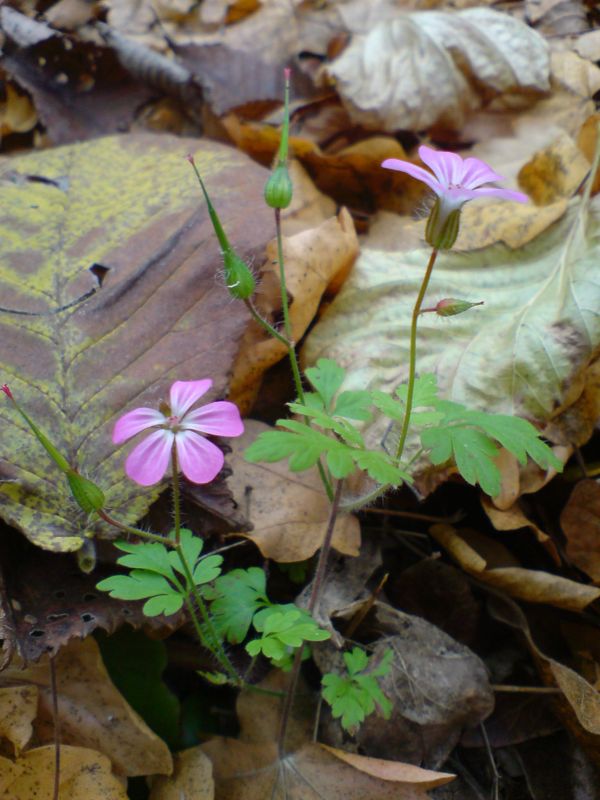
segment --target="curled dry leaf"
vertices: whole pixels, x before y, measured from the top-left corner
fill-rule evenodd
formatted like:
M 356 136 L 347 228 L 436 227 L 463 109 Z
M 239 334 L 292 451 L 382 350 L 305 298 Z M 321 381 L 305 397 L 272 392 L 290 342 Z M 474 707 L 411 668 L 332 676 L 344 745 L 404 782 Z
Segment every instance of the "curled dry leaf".
M 229 460 L 234 472 L 228 483 L 238 503 L 254 526 L 254 530 L 247 535 L 256 545 L 264 556 L 279 562 L 295 562 L 310 558 L 321 546 L 326 527 L 330 506 L 316 469 L 312 469 L 301 473 L 290 473 L 286 462 L 252 464 L 244 460 L 243 451 L 262 432 L 268 429 L 268 425 L 254 420 L 245 420 L 245 434 L 231 442 L 232 452 Z M 333 547 L 340 552 L 349 555 L 358 555 L 360 543 L 360 530 L 358 521 L 354 515 L 340 515 L 337 520 L 333 537 Z
M 406 159 L 406 153 L 397 140 L 388 136 L 373 136 L 330 153 L 321 149 L 314 141 L 296 136 L 289 139 L 290 151 L 305 168 L 319 189 L 341 204 L 371 212 L 376 208 L 383 208 L 402 213 L 409 213 L 424 197 L 424 186 L 403 173 L 381 169 L 381 163 L 387 158 Z M 222 120 L 226 130 L 237 146 L 261 163 L 270 165 L 279 147 L 280 132 L 271 126 L 253 122 L 242 121 L 232 114 Z
M 509 598 L 497 595 L 490 598 L 489 609 L 494 618 L 523 632 L 529 646 L 538 659 L 538 668 L 545 683 L 555 682 L 564 694 L 570 713 L 566 717 L 567 726 L 573 729 L 572 720 L 573 715 L 586 734 L 600 735 L 600 692 L 574 670 L 544 654 L 537 646 L 533 638 L 526 618 L 522 610 Z M 592 743 L 597 749 L 597 739 Z M 574 729 L 576 735 L 580 732 Z
M 57 682 L 58 710 L 62 742 L 92 748 L 110 759 L 116 772 L 126 776 L 157 774 L 170 774 L 172 770 L 172 759 L 166 744 L 156 736 L 133 710 L 113 685 L 103 664 L 97 644 L 93 638 L 89 637 L 81 641 L 73 641 L 59 652 L 55 662 Z M 2 682 L 23 686 L 36 687 L 39 693 L 38 716 L 34 724 L 37 741 L 44 743 L 53 742 L 54 735 L 49 663 L 47 659 L 22 669 L 20 665 L 12 665 L 0 675 Z
M 465 570 L 482 581 L 500 589 L 513 597 L 535 603 L 543 603 L 575 611 L 581 611 L 592 602 L 600 597 L 600 589 L 549 573 L 523 568 L 504 545 L 497 541 L 472 530 L 458 530 L 449 524 L 436 524 L 430 527 L 430 533 L 452 556 Z
M 60 751 L 61 757 L 60 765 L 59 782 L 60 797 L 72 800 L 89 800 L 95 798 L 106 800 L 128 800 L 127 792 L 121 780 L 112 774 L 110 760 L 104 755 L 89 748 L 69 746 L 62 743 Z M 4 758 L 0 762 L 0 788 L 4 788 L 3 799 L 8 800 L 36 800 L 42 797 L 53 797 L 55 769 L 55 745 L 47 745 L 27 751 L 14 764 L 10 764 L 8 774 L 4 772 Z
M 4 738 L 11 742 L 17 757 L 29 741 L 33 732 L 32 724 L 37 714 L 38 691 L 35 686 L 20 685 L 22 686 L 8 686 L 0 688 L 0 738 Z
M 343 208 L 339 215 L 324 222 L 316 228 L 301 232 L 291 237 L 284 237 L 283 244 L 287 288 L 293 300 L 290 305 L 290 319 L 293 339 L 297 341 L 303 336 L 316 313 L 322 296 L 327 290 L 336 291 L 351 269 L 358 252 L 358 242 L 351 217 Z M 252 321 L 248 326 L 236 361 L 230 387 L 230 397 L 246 414 L 260 389 L 260 381 L 265 371 L 288 353 L 286 347 L 266 333 L 258 323 Z M 263 275 L 278 276 L 277 243 L 273 239 L 267 247 L 268 260 L 262 269 Z M 265 312 L 270 298 L 258 295 L 257 304 Z
M 396 19 L 379 22 L 365 35 L 355 36 L 345 51 L 326 68 L 355 122 L 368 126 L 391 131 L 400 129 L 423 130 L 435 124 L 460 130 L 468 113 L 498 96 L 531 97 L 549 91 L 549 63 L 548 46 L 543 38 L 516 18 L 485 8 L 475 8 L 456 13 L 428 12 L 400 15 Z
M 561 526 L 567 540 L 566 551 L 568 556 L 576 566 L 592 578 L 596 584 L 600 584 L 600 486 L 595 480 L 589 479 L 580 481 L 575 487 L 561 515 Z

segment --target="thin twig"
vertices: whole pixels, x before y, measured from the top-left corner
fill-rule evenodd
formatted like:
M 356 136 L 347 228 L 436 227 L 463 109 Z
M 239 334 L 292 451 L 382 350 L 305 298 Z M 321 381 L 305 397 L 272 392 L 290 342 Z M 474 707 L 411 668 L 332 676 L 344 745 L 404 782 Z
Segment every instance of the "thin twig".
M 54 746 L 55 750 L 54 771 L 53 800 L 59 800 L 60 782 L 60 761 L 61 757 L 60 744 L 60 726 L 58 710 L 58 698 L 56 672 L 55 656 L 51 655 L 49 658 L 50 676 L 52 700 L 54 731 Z
M 312 614 L 318 603 L 326 572 L 327 561 L 331 547 L 331 543 L 336 522 L 343 485 L 343 480 L 338 480 L 329 515 L 327 527 L 317 566 L 307 607 L 308 612 Z M 285 741 L 293 703 L 297 687 L 302 659 L 302 646 L 300 646 L 295 653 L 290 679 L 282 711 L 278 740 L 278 750 L 281 758 L 285 753 Z

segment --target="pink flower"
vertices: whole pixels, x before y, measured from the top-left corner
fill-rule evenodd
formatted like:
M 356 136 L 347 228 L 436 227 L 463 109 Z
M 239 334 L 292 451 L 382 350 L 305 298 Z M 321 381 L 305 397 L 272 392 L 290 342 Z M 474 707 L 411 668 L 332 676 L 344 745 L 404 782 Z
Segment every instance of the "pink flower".
M 382 163 L 382 167 L 403 172 L 423 182 L 433 190 L 438 198 L 429 221 L 426 236 L 427 241 L 436 248 L 447 249 L 453 245 L 458 233 L 458 217 L 462 205 L 469 200 L 489 196 L 520 202 L 529 202 L 528 196 L 519 192 L 486 185 L 504 179 L 478 158 L 471 157 L 464 160 L 453 152 L 437 151 L 424 145 L 419 148 L 419 156 L 432 172 L 409 162 L 396 159 L 387 159 Z
M 188 410 L 212 387 L 212 379 L 196 381 L 177 381 L 172 384 L 169 395 L 169 404 L 161 404 L 161 410 L 144 407 L 140 407 L 125 414 L 116 422 L 112 437 L 115 444 L 121 444 L 142 431 L 152 428 L 158 428 L 134 448 L 126 459 L 125 472 L 133 480 L 143 486 L 153 485 L 163 478 L 171 462 L 174 447 L 178 464 L 186 478 L 192 482 L 202 484 L 211 482 L 222 468 L 224 461 L 223 453 L 217 446 L 204 438 L 203 434 L 233 437 L 240 436 L 244 429 L 238 408 L 232 402 L 222 401 L 214 402 L 192 411 Z
M 495 187 L 485 186 L 485 184 L 503 180 L 503 177 L 494 172 L 485 162 L 473 157 L 463 160 L 460 156 L 452 152 L 437 151 L 424 145 L 419 148 L 419 157 L 431 169 L 433 173 L 409 162 L 393 159 L 387 159 L 381 165 L 386 168 L 404 172 L 425 183 L 441 198 L 454 208 L 460 207 L 466 201 L 485 196 L 494 196 L 519 202 L 528 202 L 528 196 L 522 193 Z

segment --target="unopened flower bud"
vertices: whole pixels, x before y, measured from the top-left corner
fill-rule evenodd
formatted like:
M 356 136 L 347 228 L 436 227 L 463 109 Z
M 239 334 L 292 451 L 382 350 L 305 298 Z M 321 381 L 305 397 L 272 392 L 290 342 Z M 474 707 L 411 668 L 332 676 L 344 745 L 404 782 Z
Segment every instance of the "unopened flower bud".
M 105 502 L 105 496 L 102 490 L 93 482 L 71 469 L 67 474 L 67 478 L 73 497 L 82 510 L 88 514 L 102 509 Z
M 287 166 L 288 156 L 289 122 L 289 95 L 290 69 L 285 69 L 284 117 L 276 165 L 265 186 L 264 197 L 268 206 L 275 209 L 284 209 L 290 205 L 293 194 L 293 186 Z
M 457 206 L 453 203 L 448 203 L 446 198 L 437 196 L 426 225 L 425 236 L 427 243 L 437 250 L 447 250 L 452 248 L 458 236 L 460 221 L 461 206 Z
M 284 209 L 290 205 L 293 194 L 293 186 L 286 163 L 280 163 L 275 168 L 266 183 L 264 193 L 265 202 L 272 208 Z
M 443 317 L 452 316 L 462 313 L 475 306 L 482 305 L 484 301 L 473 302 L 452 298 L 445 298 L 437 303 L 435 307 L 424 309 L 422 309 L 421 313 L 431 312 Z
M 240 257 L 232 250 L 223 253 L 225 275 L 227 288 L 232 297 L 236 299 L 246 300 L 251 297 L 255 290 L 255 279 L 250 269 Z

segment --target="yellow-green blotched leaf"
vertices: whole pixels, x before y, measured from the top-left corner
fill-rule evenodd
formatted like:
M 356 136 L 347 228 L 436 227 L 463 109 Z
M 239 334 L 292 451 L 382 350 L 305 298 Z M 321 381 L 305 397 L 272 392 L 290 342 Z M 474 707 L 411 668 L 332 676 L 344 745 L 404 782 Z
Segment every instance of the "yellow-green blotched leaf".
M 595 198 L 586 209 L 575 200 L 565 216 L 522 248 L 514 250 L 500 243 L 470 252 L 452 252 L 438 256 L 424 304 L 430 307 L 446 296 L 485 302 L 482 306 L 448 320 L 426 313 L 418 319 L 417 372 L 436 372 L 441 395 L 466 406 L 494 413 L 517 414 L 543 425 L 580 396 L 588 367 L 600 349 L 600 198 Z M 313 364 L 319 357 L 331 357 L 350 369 L 344 389 L 382 388 L 391 390 L 408 378 L 410 317 L 430 253 L 427 249 L 403 252 L 401 240 L 395 252 L 364 248 L 348 281 L 311 334 L 304 350 L 305 362 Z
M 223 263 L 194 173 L 183 156 L 192 151 L 232 243 L 244 259 L 258 257 L 271 233 L 270 213 L 260 203 L 266 172 L 235 151 L 216 144 L 166 136 L 132 135 L 101 140 L 0 160 L 3 209 L 0 215 L 1 260 L 0 265 L 0 382 L 7 382 L 23 408 L 79 472 L 105 490 L 107 509 L 131 522 L 142 516 L 165 484 L 145 490 L 125 478 L 122 467 L 128 446 L 116 448 L 110 439 L 114 422 L 123 411 L 139 406 L 157 406 L 174 380 L 214 379 L 211 401 L 225 392 L 229 370 L 248 317 L 243 305 L 234 304 L 218 275 Z M 55 551 L 78 550 L 85 536 L 106 530 L 76 506 L 63 474 L 56 468 L 8 401 L 0 405 L 2 440 L 0 475 L 0 515 L 40 546 Z M 96 293 L 81 303 L 76 300 L 96 288 Z M 95 275 L 105 274 L 101 289 Z

